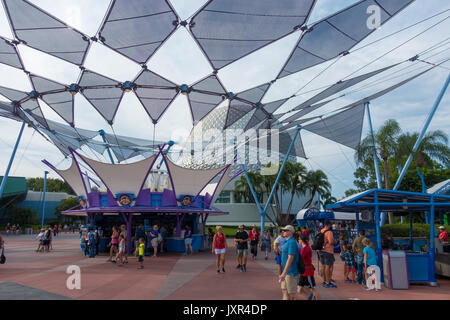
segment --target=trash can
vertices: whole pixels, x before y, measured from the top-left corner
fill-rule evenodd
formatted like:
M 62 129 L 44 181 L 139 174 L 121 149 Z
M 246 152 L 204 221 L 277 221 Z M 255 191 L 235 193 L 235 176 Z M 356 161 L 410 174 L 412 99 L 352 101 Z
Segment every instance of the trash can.
M 384 285 L 388 288 L 393 289 L 409 289 L 409 279 L 407 262 L 406 255 L 406 251 L 401 251 L 383 250 L 382 256 L 383 264 Z

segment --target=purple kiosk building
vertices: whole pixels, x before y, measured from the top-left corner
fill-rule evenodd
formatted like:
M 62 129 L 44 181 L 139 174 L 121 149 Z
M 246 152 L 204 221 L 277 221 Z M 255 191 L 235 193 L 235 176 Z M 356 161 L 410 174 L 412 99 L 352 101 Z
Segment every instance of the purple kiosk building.
M 167 251 L 184 252 L 184 240 L 181 236 L 183 227 L 187 224 L 191 225 L 193 233 L 193 239 L 192 244 L 193 250 L 199 250 L 203 248 L 203 239 L 206 221 L 209 215 L 223 215 L 229 213 L 215 209 L 212 205 L 225 186 L 240 173 L 233 176 L 229 175 L 230 164 L 218 168 L 206 170 L 195 170 L 179 166 L 168 159 L 160 147 L 159 152 L 143 160 L 128 164 L 112 164 L 100 162 L 86 157 L 71 149 L 72 157 L 71 166 L 65 170 L 58 169 L 44 159 L 43 162 L 61 176 L 71 187 L 76 194 L 80 204 L 76 207 L 63 212 L 62 215 L 81 216 L 87 217 L 90 225 L 101 225 L 108 221 L 114 224 L 125 224 L 127 228 L 127 234 L 132 235 L 132 225 L 150 221 L 147 226 L 153 225 L 155 221 L 164 221 L 165 224 L 174 226 L 174 230 L 166 239 Z M 90 180 L 96 177 L 89 177 L 81 171 L 81 166 L 90 168 L 101 182 L 101 191 L 90 186 Z M 156 164 L 161 157 L 164 162 L 167 173 L 163 174 Z M 128 236 L 127 241 L 128 254 L 131 254 L 132 244 L 132 237 Z M 162 177 L 166 178 L 165 183 L 159 183 Z

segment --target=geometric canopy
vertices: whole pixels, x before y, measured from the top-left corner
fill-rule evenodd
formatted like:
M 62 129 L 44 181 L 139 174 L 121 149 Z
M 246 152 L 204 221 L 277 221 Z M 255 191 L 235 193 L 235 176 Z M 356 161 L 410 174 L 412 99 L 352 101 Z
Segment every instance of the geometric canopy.
M 68 148 L 86 146 L 100 153 L 107 148 L 123 160 L 155 150 L 155 144 L 150 141 L 131 141 L 129 137 L 122 137 L 103 143 L 92 139 L 91 133 L 76 127 L 74 116 L 79 100 L 74 98 L 78 94 L 83 95 L 93 108 L 112 126 L 125 93 L 135 95 L 153 123 L 157 124 L 169 108 L 176 106 L 180 93 L 185 94 L 194 125 L 204 122 L 222 106 L 224 111 L 216 121 L 211 121 L 211 128 L 221 129 L 230 128 L 244 130 L 279 127 L 280 137 L 286 147 L 294 131 L 286 129 L 302 122 L 309 123 L 305 129 L 353 148 L 357 145 L 364 111 L 359 102 L 330 117 L 311 123 L 299 118 L 333 101 L 330 97 L 396 65 L 392 65 L 352 78 L 341 81 L 322 90 L 286 113 L 276 113 L 291 102 L 297 101 L 298 95 L 282 94 L 271 100 L 267 92 L 278 79 L 345 55 L 352 54 L 351 49 L 415 0 L 361 0 L 313 24 L 308 22 L 317 0 L 218 0 L 182 1 L 160 0 L 112 0 L 95 33 L 87 34 L 76 29 L 28 0 L 1 0 L 8 24 L 11 28 L 11 36 L 0 37 L 0 63 L 25 73 L 32 89 L 18 90 L 2 83 L 0 94 L 11 101 L 9 110 L 2 109 L 0 115 L 13 119 L 22 118 L 47 135 L 66 156 Z M 63 60 L 75 70 L 80 69 L 70 82 L 61 83 L 27 70 L 28 59 L 22 59 L 26 46 L 52 56 L 45 59 Z M 71 126 L 56 126 L 46 118 L 39 106 L 43 101 Z M 289 38 L 297 42 L 285 48 L 285 55 L 269 50 Z M 246 69 L 245 61 L 235 62 L 243 57 L 261 60 L 260 66 L 254 65 Z M 372 25 L 374 13 L 370 13 L 369 7 L 379 8 L 379 25 Z M 265 75 L 246 87 L 247 75 L 256 78 L 258 74 Z M 294 151 L 296 155 L 305 156 L 300 140 Z M 280 62 L 274 71 L 264 65 L 266 61 Z M 100 46 L 105 53 L 105 66 L 101 56 L 93 57 Z M 122 68 L 130 71 L 125 79 L 118 78 Z M 120 54 L 115 65 L 106 55 Z M 87 62 L 99 61 L 99 68 L 85 66 Z M 62 70 L 55 64 L 55 75 Z M 189 74 L 198 68 L 198 76 Z M 106 67 L 112 68 L 106 76 Z M 240 72 L 242 78 L 232 72 Z

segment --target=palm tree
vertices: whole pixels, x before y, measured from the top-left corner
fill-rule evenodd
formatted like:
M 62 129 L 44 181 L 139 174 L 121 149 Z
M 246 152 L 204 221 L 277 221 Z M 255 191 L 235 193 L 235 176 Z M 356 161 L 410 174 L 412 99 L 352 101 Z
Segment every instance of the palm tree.
M 357 164 L 366 163 L 369 161 L 373 162 L 374 158 L 374 147 L 376 151 L 376 156 L 381 158 L 384 171 L 384 177 L 385 189 L 390 189 L 389 182 L 389 172 L 388 159 L 395 157 L 398 151 L 398 139 L 401 133 L 400 127 L 397 121 L 389 118 L 374 134 L 374 137 L 369 133 L 357 147 L 355 155 L 355 160 Z M 394 222 L 393 213 L 391 211 L 388 215 L 390 225 Z M 374 141 L 375 139 L 375 147 L 374 145 Z
M 293 163 L 288 162 L 285 169 L 287 178 L 288 185 L 288 189 L 286 189 L 291 191 L 291 195 L 287 211 L 285 212 L 289 215 L 292 207 L 294 196 L 296 195 L 300 196 L 305 194 L 307 189 L 306 188 L 306 183 L 307 170 L 305 166 L 300 163 L 296 163 L 292 164 Z
M 324 194 L 331 193 L 331 186 L 325 173 L 319 169 L 315 171 L 308 171 L 306 178 L 306 186 L 310 191 L 310 199 L 304 204 L 303 208 L 306 208 L 310 206 L 317 192 Z
M 397 153 L 398 145 L 397 141 L 400 135 L 401 131 L 399 124 L 394 119 L 388 119 L 374 134 L 376 154 L 381 158 L 384 171 L 384 178 L 385 188 L 389 190 L 389 174 L 388 159 L 394 157 Z M 370 133 L 361 141 L 356 150 L 355 157 L 356 164 L 360 164 L 369 162 L 373 162 L 374 152 L 374 148 L 373 139 Z
M 245 176 L 241 175 L 239 179 L 235 183 L 235 192 L 238 194 L 242 195 L 247 202 L 253 202 L 253 196 L 251 192 L 250 186 L 248 184 Z M 262 190 L 262 176 L 257 173 L 251 172 L 247 172 L 247 174 L 255 190 L 254 190 L 257 194 L 261 194 Z
M 413 166 L 420 168 L 427 167 L 432 168 L 434 165 L 433 159 L 437 161 L 446 167 L 450 167 L 450 149 L 448 146 L 448 137 L 442 130 L 436 130 L 426 134 L 413 157 Z M 398 141 L 398 148 L 395 160 L 396 164 L 402 165 L 411 152 L 417 140 L 419 133 L 406 133 L 399 136 Z

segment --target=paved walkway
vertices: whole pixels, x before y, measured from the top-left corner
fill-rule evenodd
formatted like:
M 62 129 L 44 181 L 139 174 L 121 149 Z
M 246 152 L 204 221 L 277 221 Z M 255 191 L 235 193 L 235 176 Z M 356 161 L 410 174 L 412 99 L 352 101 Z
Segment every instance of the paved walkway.
M 135 257 L 130 257 L 128 265 L 120 266 L 106 262 L 107 256 L 98 256 L 94 259 L 82 256 L 80 249 L 78 234 L 59 235 L 54 239 L 53 250 L 49 253 L 34 253 L 37 243 L 32 236 L 5 236 L 7 264 L 0 265 L 0 300 L 11 299 L 141 299 L 240 300 L 280 300 L 281 294 L 277 274 L 277 267 L 272 254 L 267 261 L 260 253 L 256 261 L 248 260 L 247 272 L 243 273 L 236 269 L 236 251 L 233 247 L 228 250 L 226 257 L 226 273 L 216 274 L 215 257 L 210 251 L 197 253 L 190 256 L 184 256 L 178 253 L 165 253 L 156 258 L 145 257 L 144 270 L 138 270 Z M 337 261 L 333 277 L 337 280 L 338 289 L 327 289 L 319 286 L 318 290 L 322 299 L 335 300 L 346 299 L 380 299 L 384 300 L 397 299 L 409 300 L 413 299 L 450 300 L 450 280 L 438 279 L 439 287 L 435 288 L 424 286 L 412 286 L 410 290 L 392 290 L 384 288 L 379 292 L 365 292 L 359 285 L 343 283 L 343 262 Z M 66 282 L 69 275 L 65 271 L 69 265 L 78 265 L 81 270 L 81 290 L 67 290 Z M 316 274 L 316 283 L 321 284 L 321 278 Z

